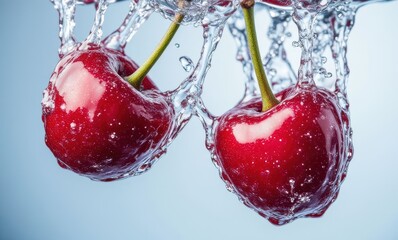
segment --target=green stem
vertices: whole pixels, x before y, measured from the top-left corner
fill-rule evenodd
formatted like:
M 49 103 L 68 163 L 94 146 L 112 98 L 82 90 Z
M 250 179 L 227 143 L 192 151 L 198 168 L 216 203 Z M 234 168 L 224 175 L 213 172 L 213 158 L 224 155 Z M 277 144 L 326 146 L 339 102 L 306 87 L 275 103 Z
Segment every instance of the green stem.
M 260 54 L 257 39 L 255 27 L 254 14 L 254 0 L 242 0 L 241 5 L 242 9 L 246 26 L 246 30 L 248 42 L 248 46 L 249 48 L 253 66 L 256 75 L 260 90 L 262 99 L 262 111 L 264 112 L 268 110 L 279 103 L 272 92 L 265 73 Z
M 160 57 L 171 41 L 178 29 L 184 17 L 184 15 L 179 13 L 177 13 L 174 19 L 174 20 L 169 27 L 167 31 L 156 48 L 144 64 L 141 65 L 134 73 L 127 77 L 126 78 L 126 79 L 131 85 L 137 89 L 139 89 L 144 78 Z

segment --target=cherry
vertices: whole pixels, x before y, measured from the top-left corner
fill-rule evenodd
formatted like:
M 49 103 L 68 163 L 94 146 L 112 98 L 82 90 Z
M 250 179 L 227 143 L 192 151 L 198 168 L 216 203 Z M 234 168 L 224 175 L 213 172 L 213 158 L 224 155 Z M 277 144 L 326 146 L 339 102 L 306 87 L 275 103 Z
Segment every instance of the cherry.
M 75 51 L 63 58 L 56 67 L 46 91 L 48 101 L 43 103 L 43 118 L 46 134 L 46 143 L 58 160 L 60 165 L 80 174 L 96 180 L 113 180 L 138 171 L 151 161 L 152 157 L 167 140 L 167 134 L 171 126 L 174 112 L 168 101 L 159 91 L 149 78 L 145 77 L 140 91 L 134 88 L 123 78 L 135 72 L 138 67 L 135 63 L 120 52 L 97 46 L 91 46 L 87 49 Z
M 261 113 L 261 99 L 256 99 L 239 105 L 224 114 L 219 120 L 219 124 L 215 132 L 215 148 L 223 178 L 246 204 L 275 224 L 283 224 L 300 217 L 321 215 L 335 198 L 340 187 L 340 178 L 343 173 L 344 164 L 342 160 L 343 150 L 343 134 L 341 112 L 336 103 L 336 97 L 328 91 L 314 87 L 307 89 L 291 90 L 279 104 L 267 111 Z
M 45 142 L 57 159 L 60 166 L 95 180 L 109 181 L 141 173 L 149 169 L 155 159 L 165 152 L 164 147 L 168 144 L 169 134 L 173 128 L 174 110 L 170 101 L 166 94 L 162 94 L 146 75 L 164 51 L 179 27 L 184 15 L 178 13 L 160 43 L 148 59 L 140 68 L 121 51 L 111 50 L 100 45 L 86 44 L 62 58 L 56 67 L 49 84 L 44 93 L 42 118 L 44 123 L 46 133 Z
M 341 181 L 346 167 L 343 113 L 338 106 L 338 101 L 336 95 L 327 90 L 317 88 L 312 81 L 300 82 L 275 96 L 272 92 L 266 77 L 259 52 L 255 31 L 253 11 L 254 0 L 245 0 L 241 4 L 246 26 L 248 45 L 253 65 L 260 88 L 261 97 L 238 105 L 218 118 L 214 133 L 214 155 L 222 177 L 229 189 L 236 193 L 243 203 L 254 210 L 274 224 L 281 225 L 300 217 L 320 217 L 337 196 Z

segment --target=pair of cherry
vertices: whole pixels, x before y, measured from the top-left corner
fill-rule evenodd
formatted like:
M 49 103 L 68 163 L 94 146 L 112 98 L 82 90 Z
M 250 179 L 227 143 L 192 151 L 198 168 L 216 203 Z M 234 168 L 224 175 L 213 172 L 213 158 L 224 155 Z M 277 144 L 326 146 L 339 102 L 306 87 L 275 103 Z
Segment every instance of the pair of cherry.
M 310 84 L 293 86 L 274 96 L 261 70 L 255 67 L 262 91 L 262 99 L 258 98 L 238 105 L 218 118 L 215 130 L 214 142 L 216 161 L 223 179 L 245 204 L 275 224 L 284 224 L 299 217 L 310 216 L 321 216 L 337 195 L 345 168 L 344 145 L 343 113 L 338 106 L 337 97 L 332 93 Z M 95 45 L 88 45 L 63 57 L 57 65 L 46 90 L 43 105 L 43 118 L 46 134 L 46 143 L 57 159 L 60 166 L 96 180 L 111 181 L 144 171 L 163 152 L 162 148 L 168 144 L 170 132 L 173 127 L 175 113 L 168 95 L 162 93 L 148 77 L 140 77 L 131 82 L 131 76 L 139 70 L 138 66 L 122 52 Z M 245 12 L 250 16 L 253 5 L 241 5 Z M 251 46 L 254 65 L 261 63 L 255 60 L 256 47 Z M 247 26 L 253 30 L 252 25 L 248 17 Z M 252 36 L 249 29 L 248 36 Z

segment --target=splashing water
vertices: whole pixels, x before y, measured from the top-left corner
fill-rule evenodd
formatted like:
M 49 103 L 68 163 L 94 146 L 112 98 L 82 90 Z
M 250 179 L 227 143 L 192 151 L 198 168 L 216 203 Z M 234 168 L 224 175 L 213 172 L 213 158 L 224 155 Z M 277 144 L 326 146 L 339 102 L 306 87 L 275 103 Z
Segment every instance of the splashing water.
M 59 16 L 59 36 L 61 43 L 59 50 L 59 56 L 62 57 L 71 51 L 75 48 L 76 42 L 73 33 L 75 25 L 74 14 L 75 16 L 76 0 L 51 0 L 55 8 L 58 12 Z
M 254 70 L 253 66 L 252 66 L 250 54 L 247 43 L 247 37 L 245 31 L 245 23 L 243 17 L 242 10 L 238 10 L 229 20 L 228 25 L 230 32 L 235 40 L 237 47 L 236 59 L 241 63 L 243 67 L 243 71 L 246 77 L 245 86 L 245 90 L 244 94 L 243 99 L 250 99 L 254 97 L 254 96 L 258 96 L 259 92 L 256 86 Z
M 149 5 L 149 3 L 145 0 L 137 2 L 133 1 L 130 2 L 130 9 L 125 19 L 119 28 L 103 40 L 106 47 L 115 49 L 122 50 L 138 30 L 141 25 L 145 22 L 153 11 L 153 9 Z
M 237 45 L 236 60 L 241 62 L 245 78 L 245 88 L 241 102 L 247 102 L 259 96 L 257 85 L 250 57 L 242 12 L 236 11 L 239 1 L 205 0 L 184 1 L 182 5 L 176 0 L 131 0 L 128 13 L 120 27 L 103 39 L 102 27 L 106 11 L 109 5 L 120 1 L 114 0 L 51 0 L 59 14 L 59 35 L 61 42 L 59 53 L 61 58 L 79 48 L 84 48 L 92 44 L 122 51 L 140 27 L 155 10 L 168 19 L 173 19 L 177 13 L 184 13 L 183 24 L 201 25 L 203 29 L 203 43 L 200 57 L 196 64 L 189 58 L 183 56 L 179 59 L 185 71 L 191 73 L 176 89 L 163 93 L 175 113 L 174 120 L 165 140 L 152 156 L 148 156 L 146 160 L 121 178 L 140 174 L 148 170 L 157 159 L 165 153 L 168 146 L 183 128 L 192 116 L 197 116 L 201 121 L 206 134 L 206 146 L 209 150 L 213 161 L 226 185 L 228 190 L 235 191 L 231 184 L 224 178 L 214 146 L 214 132 L 218 125 L 219 117 L 212 115 L 205 106 L 201 97 L 203 84 L 211 65 L 212 57 L 223 34 L 224 27 L 227 23 L 228 28 Z M 354 0 L 343 1 L 335 0 L 282 1 L 274 0 L 269 3 L 260 0 L 259 7 L 266 8 L 271 20 L 267 36 L 271 43 L 269 50 L 264 56 L 263 64 L 274 92 L 280 92 L 296 84 L 297 88 L 308 89 L 313 86 L 325 88 L 334 93 L 340 108 L 344 134 L 342 154 L 343 160 L 335 184 L 334 195 L 326 204 L 333 202 L 345 177 L 348 165 L 353 155 L 352 133 L 347 92 L 349 72 L 347 57 L 347 43 L 354 24 L 356 11 L 367 4 L 375 2 L 388 2 L 381 0 L 368 1 Z M 77 4 L 83 5 L 95 3 L 96 14 L 90 33 L 82 43 L 77 42 L 73 34 L 75 24 L 74 17 Z M 292 44 L 301 48 L 302 52 L 297 77 L 290 63 L 284 45 L 290 34 L 286 31 L 292 19 L 297 26 L 300 38 Z M 54 104 L 50 92 L 46 91 L 42 102 L 44 111 L 50 111 Z M 305 203 L 311 196 L 295 196 L 294 189 L 295 180 L 290 181 L 292 188 L 290 192 L 292 199 L 300 198 Z M 299 216 L 290 215 L 275 220 L 277 224 L 284 224 Z M 333 61 L 335 69 L 327 69 L 326 65 L 327 61 Z M 111 135 L 110 141 L 116 137 Z M 332 57 L 326 57 L 329 52 Z M 246 201 L 238 195 L 241 201 Z M 321 209 L 317 214 L 322 215 Z
M 291 21 L 291 17 L 289 13 L 283 10 L 278 9 L 270 7 L 268 12 L 269 12 L 271 19 L 271 23 L 268 32 L 268 37 L 271 41 L 271 46 L 266 56 L 263 61 L 268 74 L 267 75 L 268 77 L 274 92 L 280 92 L 287 88 L 296 82 L 297 78 L 287 58 L 286 51 L 283 44 L 289 34 L 286 32 L 288 25 Z

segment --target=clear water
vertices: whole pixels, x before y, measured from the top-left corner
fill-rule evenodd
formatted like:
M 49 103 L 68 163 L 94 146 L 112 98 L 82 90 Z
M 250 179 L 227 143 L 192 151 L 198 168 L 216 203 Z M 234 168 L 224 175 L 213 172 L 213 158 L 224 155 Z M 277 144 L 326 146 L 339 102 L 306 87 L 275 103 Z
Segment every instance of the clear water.
M 190 59 L 184 56 L 180 58 L 181 65 L 190 75 L 174 90 L 163 93 L 169 100 L 176 114 L 172 128 L 168 134 L 167 138 L 154 156 L 149 156 L 143 164 L 125 176 L 137 175 L 148 170 L 159 157 L 166 152 L 167 147 L 183 128 L 192 116 L 197 116 L 202 122 L 206 135 L 206 146 L 210 151 L 213 162 L 222 174 L 214 147 L 214 132 L 218 122 L 218 117 L 211 114 L 206 107 L 201 97 L 203 84 L 211 65 L 212 57 L 223 34 L 225 25 L 235 40 L 237 47 L 236 60 L 241 62 L 243 71 L 245 75 L 245 88 L 243 92 L 241 102 L 245 102 L 259 96 L 256 79 L 250 59 L 245 31 L 245 24 L 240 10 L 238 10 L 239 1 L 201 0 L 185 1 L 182 6 L 177 0 L 139 0 L 130 2 L 130 10 L 119 28 L 109 35 L 104 37 L 102 31 L 102 25 L 105 19 L 107 6 L 119 1 L 111 0 L 51 0 L 59 14 L 59 35 L 61 44 L 59 50 L 60 58 L 79 47 L 83 47 L 87 44 L 103 44 L 109 48 L 122 50 L 142 25 L 154 11 L 160 13 L 167 19 L 173 19 L 176 13 L 186 14 L 182 24 L 191 24 L 203 27 L 203 43 L 199 60 L 195 63 Z M 347 85 L 350 73 L 347 57 L 347 45 L 350 33 L 354 25 L 356 11 L 361 7 L 369 3 L 387 1 L 358 1 L 354 0 L 342 1 L 335 0 L 307 1 L 294 0 L 292 7 L 275 8 L 275 5 L 270 6 L 261 2 L 256 5 L 267 10 L 259 12 L 269 14 L 271 22 L 268 28 L 267 36 L 271 44 L 268 52 L 264 54 L 263 62 L 268 78 L 275 93 L 283 90 L 295 84 L 299 88 L 305 88 L 315 85 L 334 92 L 342 113 L 344 133 L 344 163 L 339 171 L 340 176 L 336 185 L 336 193 L 345 176 L 348 165 L 353 156 L 352 133 L 347 92 Z M 74 17 L 77 5 L 90 4 L 96 2 L 96 15 L 90 33 L 84 41 L 78 43 L 73 34 L 75 24 Z M 292 35 L 286 30 L 290 24 L 296 24 L 299 34 L 299 39 L 293 42 L 294 46 L 300 47 L 302 52 L 299 69 L 295 71 L 290 64 L 285 46 L 287 38 Z M 277 219 L 277 224 L 283 224 L 298 216 L 291 215 Z M 47 91 L 43 99 L 43 106 L 52 106 L 51 97 Z M 330 61 L 334 61 L 334 69 L 328 69 L 325 64 Z M 228 190 L 234 192 L 233 186 L 224 179 Z M 335 200 L 330 198 L 329 204 Z M 332 57 L 326 57 L 328 53 Z M 177 42 L 175 46 L 180 47 Z

